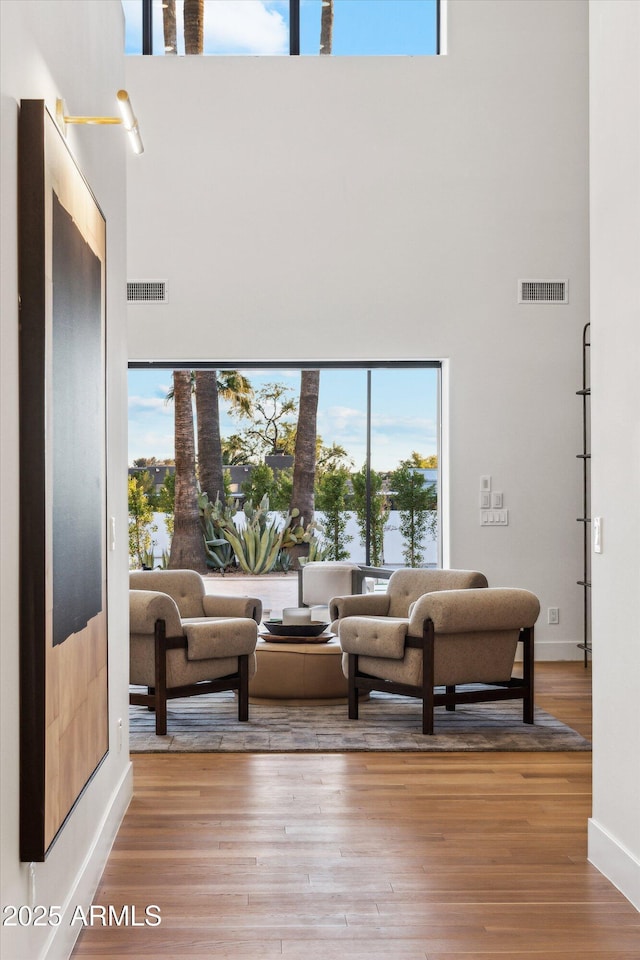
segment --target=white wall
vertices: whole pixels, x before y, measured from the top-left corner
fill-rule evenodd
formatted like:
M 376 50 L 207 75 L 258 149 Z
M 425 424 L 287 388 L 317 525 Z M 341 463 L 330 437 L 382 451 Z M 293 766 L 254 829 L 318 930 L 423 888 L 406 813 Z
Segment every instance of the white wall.
M 593 631 L 594 797 L 589 833 L 589 858 L 640 910 L 640 700 L 637 687 L 640 676 L 638 601 L 640 594 L 640 377 L 640 296 L 637 277 L 640 260 L 640 3 L 627 0 L 592 0 L 590 6 L 591 188 L 592 415 L 593 465 L 592 515 L 603 517 L 603 552 L 593 555 Z
M 56 97 L 63 97 L 72 114 L 112 113 L 117 89 L 123 85 L 123 17 L 119 0 L 51 2 L 47 0 L 1 0 L 2 169 L 1 283 L 1 441 L 2 449 L 0 503 L 2 535 L 0 579 L 2 704 L 0 753 L 1 779 L 2 905 L 57 904 L 66 909 L 90 903 L 113 837 L 132 790 L 127 745 L 128 658 L 127 593 L 126 440 L 125 246 L 126 142 L 120 130 L 109 128 L 80 128 L 71 132 L 68 139 L 107 219 L 108 309 L 108 515 L 117 517 L 117 549 L 109 555 L 109 669 L 110 753 L 76 807 L 45 863 L 35 865 L 35 892 L 32 899 L 27 866 L 18 861 L 18 783 L 19 779 L 18 694 L 19 628 L 18 605 L 18 346 L 16 212 L 18 103 L 21 98 L 43 99 L 54 113 Z M 1 927 L 1 955 L 9 960 L 67 957 L 79 927 L 70 928 L 67 914 L 59 928 Z M 117 718 L 124 718 L 124 747 L 118 751 Z
M 581 330 L 588 317 L 588 205 L 587 2 L 558 3 L 554 0 L 449 0 L 448 57 L 431 58 L 128 58 L 126 74 L 146 145 L 145 155 L 129 164 L 128 279 L 168 279 L 170 303 L 129 306 L 130 359 L 277 360 L 436 358 L 446 362 L 450 462 L 448 564 L 484 570 L 493 585 L 520 585 L 539 594 L 543 608 L 560 607 L 560 625 L 549 628 L 542 616 L 537 632 L 540 655 L 547 659 L 581 656 L 575 645 L 581 638 L 581 532 L 575 519 L 581 514 L 580 428 Z M 518 278 L 569 278 L 569 306 L 517 305 Z M 479 477 L 490 473 L 510 512 L 510 526 L 499 529 L 480 528 Z M 419 410 L 419 399 L 407 397 L 407 404 Z

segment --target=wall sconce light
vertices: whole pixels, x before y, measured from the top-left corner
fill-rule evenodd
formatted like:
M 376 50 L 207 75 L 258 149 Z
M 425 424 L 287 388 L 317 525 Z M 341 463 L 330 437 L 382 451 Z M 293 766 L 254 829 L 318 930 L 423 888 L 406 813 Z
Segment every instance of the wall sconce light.
M 118 90 L 117 99 L 121 117 L 89 116 L 70 116 L 65 114 L 63 100 L 59 99 L 56 102 L 56 120 L 66 136 L 66 124 L 74 124 L 107 125 L 122 124 L 128 135 L 132 149 L 138 155 L 143 153 L 144 149 L 140 134 L 137 120 L 134 114 L 128 94 L 126 90 Z

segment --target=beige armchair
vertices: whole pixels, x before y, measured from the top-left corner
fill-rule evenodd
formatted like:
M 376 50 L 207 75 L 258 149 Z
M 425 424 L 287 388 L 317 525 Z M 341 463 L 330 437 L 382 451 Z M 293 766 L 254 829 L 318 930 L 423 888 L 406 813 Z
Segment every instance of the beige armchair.
M 203 579 L 194 570 L 164 571 L 135 572 L 130 575 L 130 683 L 148 688 L 146 693 L 130 692 L 130 704 L 148 706 L 156 712 L 156 735 L 165 735 L 167 731 L 167 700 L 227 690 L 238 691 L 238 720 L 248 720 L 248 682 L 255 672 L 255 651 L 262 605 L 258 598 L 206 595 Z
M 477 588 L 487 587 L 487 579 L 483 574 L 475 571 L 463 570 L 421 569 L 400 569 L 392 572 L 386 592 L 351 596 L 335 596 L 330 602 L 330 618 L 336 630 L 336 622 L 346 617 L 357 616 L 404 618 L 409 616 L 410 608 L 415 601 L 424 594 L 443 590 Z
M 339 633 L 343 654 L 343 671 L 348 678 L 349 719 L 358 719 L 358 692 L 384 691 L 422 699 L 422 729 L 424 734 L 432 734 L 434 729 L 434 707 L 441 705 L 454 711 L 456 704 L 514 699 L 523 699 L 523 723 L 533 723 L 534 669 L 534 626 L 540 607 L 537 597 L 528 591 L 512 588 L 447 589 L 424 595 L 414 602 L 408 617 L 349 616 L 339 621 Z M 523 678 L 511 676 L 518 642 L 523 642 Z M 458 689 L 461 685 L 478 685 L 482 688 Z

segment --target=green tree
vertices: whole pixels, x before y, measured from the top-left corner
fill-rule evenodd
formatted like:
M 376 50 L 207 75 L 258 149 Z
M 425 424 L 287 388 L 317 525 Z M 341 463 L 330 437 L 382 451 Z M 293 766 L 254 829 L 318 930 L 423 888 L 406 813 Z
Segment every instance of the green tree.
M 411 456 L 405 460 L 401 461 L 401 466 L 414 467 L 420 469 L 437 469 L 438 465 L 438 459 L 437 455 L 430 455 L 425 457 L 416 451 L 412 451 Z
M 128 523 L 129 555 L 134 565 L 139 568 L 145 566 L 153 547 L 152 534 L 157 531 L 157 526 L 153 524 L 154 512 L 144 488 L 144 484 L 137 475 L 128 476 L 128 509 L 129 519 Z
M 165 526 L 170 537 L 173 537 L 174 523 L 175 501 L 175 473 L 167 473 L 157 497 L 157 510 L 165 515 Z
M 433 529 L 428 512 L 435 509 L 436 499 L 432 486 L 425 487 L 425 480 L 423 474 L 410 466 L 404 465 L 391 474 L 391 483 L 394 494 L 395 504 L 400 514 L 400 531 L 403 538 L 403 556 L 408 567 L 419 567 L 424 561 L 423 545 L 428 532 Z
M 158 500 L 156 492 L 154 479 L 151 473 L 145 469 L 141 469 L 130 475 L 136 477 L 141 485 L 147 498 L 149 503 L 153 510 L 158 510 Z
M 255 466 L 251 469 L 250 478 L 241 485 L 242 492 L 243 492 L 247 501 L 252 501 L 252 503 L 260 503 L 265 495 L 269 498 L 269 502 L 272 503 L 272 496 L 275 484 L 275 477 L 273 469 L 266 464 L 262 463 Z
M 290 396 L 291 388 L 283 384 L 275 383 L 268 383 L 254 395 L 253 403 L 249 414 L 240 412 L 240 416 L 246 419 L 250 417 L 250 425 L 243 430 L 242 435 L 253 462 L 261 462 L 265 455 L 271 455 L 284 452 L 293 453 L 294 435 L 294 423 L 291 418 L 296 412 L 296 401 Z
M 335 442 L 328 446 L 324 445 L 321 437 L 317 437 L 317 443 L 316 466 L 316 475 L 318 479 L 323 473 L 334 471 L 341 468 L 351 468 L 353 465 L 353 461 L 349 456 L 345 448 Z
M 242 484 L 242 491 L 245 495 L 246 501 L 250 500 L 254 503 L 260 503 L 266 493 L 272 511 L 287 512 L 291 498 L 292 484 L 292 471 L 289 467 L 281 470 L 275 470 L 263 463 L 252 468 L 250 479 Z
M 348 558 L 350 554 L 345 545 L 354 538 L 346 535 L 347 517 L 347 499 L 349 488 L 347 471 L 342 469 L 330 473 L 326 473 L 319 479 L 316 492 L 316 500 L 317 508 L 323 512 L 324 518 L 322 533 L 328 544 L 326 559 L 331 560 L 343 560 Z
M 370 558 L 373 566 L 381 566 L 384 562 L 384 530 L 390 514 L 390 504 L 387 494 L 383 488 L 383 478 L 381 474 L 371 469 L 370 474 L 370 520 L 369 524 L 370 540 Z M 359 471 L 352 475 L 353 495 L 353 504 L 360 533 L 360 542 L 364 547 L 367 536 L 367 493 L 366 464 Z

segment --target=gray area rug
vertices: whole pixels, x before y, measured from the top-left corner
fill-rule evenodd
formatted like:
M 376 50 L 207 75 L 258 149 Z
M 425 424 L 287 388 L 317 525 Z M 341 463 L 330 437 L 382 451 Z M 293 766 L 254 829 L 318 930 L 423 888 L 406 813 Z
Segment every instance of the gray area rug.
M 237 721 L 237 707 L 233 692 L 215 694 L 171 701 L 168 706 L 168 736 L 160 737 L 154 734 L 154 715 L 144 707 L 130 707 L 130 749 L 132 753 L 163 752 L 321 752 L 388 751 L 412 752 L 465 751 L 589 751 L 592 745 L 585 738 L 550 715 L 536 708 L 534 725 L 522 724 L 522 702 L 512 701 L 457 706 L 455 713 L 436 707 L 434 736 L 423 736 L 421 732 L 421 704 L 418 700 L 374 692 L 370 700 L 360 705 L 359 721 L 348 720 L 346 704 L 311 706 L 250 704 L 248 723 Z

